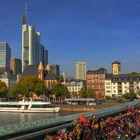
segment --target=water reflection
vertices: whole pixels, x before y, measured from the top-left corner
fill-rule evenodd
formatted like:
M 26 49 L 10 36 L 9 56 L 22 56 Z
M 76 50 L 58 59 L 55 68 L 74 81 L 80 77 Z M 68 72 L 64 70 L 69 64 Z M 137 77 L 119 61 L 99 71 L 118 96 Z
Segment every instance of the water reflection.
M 55 118 L 57 117 L 72 114 L 70 113 L 16 113 L 4 112 L 0 112 L 0 125 L 4 125 L 8 124 L 17 123 L 28 121 L 35 120 L 44 119 L 51 118 Z

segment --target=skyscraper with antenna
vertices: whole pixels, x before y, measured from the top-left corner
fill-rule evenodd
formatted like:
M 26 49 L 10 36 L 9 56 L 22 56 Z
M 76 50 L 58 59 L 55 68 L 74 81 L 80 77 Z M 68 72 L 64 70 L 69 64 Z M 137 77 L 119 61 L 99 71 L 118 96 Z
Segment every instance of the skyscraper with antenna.
M 25 7 L 25 11 L 23 16 L 22 17 L 22 72 L 26 66 L 29 65 L 39 64 L 41 60 L 42 62 L 44 62 L 45 61 L 43 60 L 47 58 L 44 58 L 44 53 L 41 51 L 44 50 L 45 52 L 45 49 L 41 47 L 43 46 L 40 41 L 40 32 L 36 32 L 35 27 L 31 25 L 28 25 L 27 21 L 28 11 L 28 6 L 26 2 Z
M 22 17 L 22 24 L 26 24 L 27 22 L 28 10 L 28 5 L 29 4 L 25 3 L 25 9 L 24 13 Z

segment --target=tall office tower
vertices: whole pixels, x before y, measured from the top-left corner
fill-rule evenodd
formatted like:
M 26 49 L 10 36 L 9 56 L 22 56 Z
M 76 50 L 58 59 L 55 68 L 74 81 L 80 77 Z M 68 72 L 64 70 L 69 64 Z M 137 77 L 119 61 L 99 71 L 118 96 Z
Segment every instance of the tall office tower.
M 44 65 L 44 47 L 45 46 L 41 45 L 40 52 L 40 60 L 42 60 L 42 64 Z
M 33 26 L 28 25 L 26 19 L 26 15 L 23 15 L 22 22 L 22 72 L 26 66 L 26 65 L 30 65 L 39 64 L 39 63 L 44 61 L 43 50 L 44 52 L 44 47 L 45 46 L 41 45 L 40 40 L 40 32 L 36 32 L 35 27 Z
M 55 76 L 60 76 L 60 74 L 59 65 L 55 64 L 56 65 L 52 64 L 54 65 L 50 65 L 51 73 L 57 75 Z
M 40 58 L 42 61 L 43 66 L 45 67 L 48 63 L 48 52 L 43 45 L 41 45 L 41 49 L 40 52 L 41 50 L 40 54 Z
M 117 61 L 114 61 L 112 64 L 112 71 L 113 75 L 117 75 L 121 74 L 121 63 Z
M 86 80 L 86 62 L 76 62 L 76 79 L 85 80 Z
M 10 63 L 11 53 L 11 49 L 8 44 L 9 43 L 4 42 L 0 42 L 0 73 L 6 73 L 4 72 L 10 73 Z
M 44 65 L 46 66 L 48 63 L 48 51 L 46 50 L 44 50 Z
M 21 60 L 16 58 L 11 58 L 10 63 L 10 73 L 14 75 L 22 74 L 21 73 Z

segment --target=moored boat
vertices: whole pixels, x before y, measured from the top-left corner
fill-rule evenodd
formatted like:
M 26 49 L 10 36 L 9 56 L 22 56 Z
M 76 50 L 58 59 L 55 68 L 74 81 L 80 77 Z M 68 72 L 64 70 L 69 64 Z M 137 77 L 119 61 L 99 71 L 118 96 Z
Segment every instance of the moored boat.
M 48 112 L 59 112 L 60 108 L 61 107 L 53 106 L 50 102 L 46 101 L 26 101 L 22 100 L 24 101 L 12 102 L 0 102 L 0 112 L 18 112 L 25 113 L 29 112 L 32 113 L 36 113 L 39 112 L 37 113 L 45 112 L 43 113 Z

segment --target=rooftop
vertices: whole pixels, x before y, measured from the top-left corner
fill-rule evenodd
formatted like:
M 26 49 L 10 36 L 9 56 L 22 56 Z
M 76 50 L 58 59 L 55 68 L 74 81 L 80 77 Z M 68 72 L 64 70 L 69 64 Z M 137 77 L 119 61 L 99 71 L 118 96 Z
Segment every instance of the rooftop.
M 91 70 L 87 71 L 87 74 L 106 74 L 107 72 L 107 70 L 106 69 L 101 67 L 102 68 L 100 68 L 96 70 L 91 71 L 93 70 Z
M 114 62 L 111 63 L 113 64 L 122 64 L 118 61 L 114 61 Z
M 134 75 L 124 74 L 116 75 L 110 74 L 106 74 L 106 79 L 109 80 L 121 82 L 122 81 L 127 81 L 131 82 L 136 81 L 140 81 L 140 75 Z

